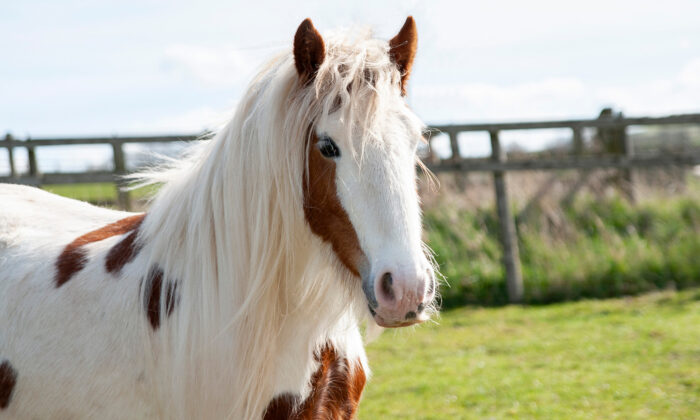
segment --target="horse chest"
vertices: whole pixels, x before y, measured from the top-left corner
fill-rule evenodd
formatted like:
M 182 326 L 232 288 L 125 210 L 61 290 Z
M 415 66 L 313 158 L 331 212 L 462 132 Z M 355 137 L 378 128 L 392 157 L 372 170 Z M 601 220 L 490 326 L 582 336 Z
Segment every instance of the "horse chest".
M 360 360 L 351 361 L 344 357 L 340 356 L 334 347 L 327 345 L 314 355 L 319 366 L 310 379 L 311 392 L 302 402 L 298 395 L 287 393 L 279 395 L 270 402 L 266 410 L 264 420 L 273 420 L 292 419 L 296 420 L 317 419 L 350 419 L 354 418 L 366 379 L 365 373 Z

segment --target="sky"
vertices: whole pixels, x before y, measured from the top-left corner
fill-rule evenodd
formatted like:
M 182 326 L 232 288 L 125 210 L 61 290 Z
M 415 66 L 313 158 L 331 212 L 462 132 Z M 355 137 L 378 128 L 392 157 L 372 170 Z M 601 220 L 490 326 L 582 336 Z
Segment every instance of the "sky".
M 257 68 L 275 53 L 290 48 L 296 28 L 304 18 L 311 17 L 316 27 L 322 32 L 360 25 L 370 25 L 378 38 L 389 39 L 398 31 L 408 14 L 415 16 L 419 35 L 418 52 L 409 86 L 408 101 L 417 114 L 428 124 L 533 120 L 595 117 L 603 106 L 612 106 L 631 116 L 658 115 L 700 111 L 700 0 L 634 1 L 454 1 L 426 0 L 398 1 L 364 0 L 344 1 L 214 1 L 134 0 L 62 1 L 21 0 L 0 2 L 0 134 L 11 132 L 15 137 L 61 137 L 90 135 L 183 134 L 199 132 L 227 120 Z M 536 147 L 546 137 L 521 135 L 518 140 L 526 147 Z M 475 155 L 488 144 L 486 137 L 473 139 Z

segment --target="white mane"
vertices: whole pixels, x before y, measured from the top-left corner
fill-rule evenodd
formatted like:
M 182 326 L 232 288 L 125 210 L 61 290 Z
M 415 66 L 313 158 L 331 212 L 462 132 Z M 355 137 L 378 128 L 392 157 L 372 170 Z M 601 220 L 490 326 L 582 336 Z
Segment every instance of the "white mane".
M 274 392 L 272 379 L 282 350 L 276 345 L 286 333 L 313 338 L 337 325 L 364 318 L 367 304 L 353 285 L 356 281 L 336 259 L 328 246 L 312 235 L 304 219 L 302 195 L 309 130 L 316 120 L 337 110 L 353 135 L 363 134 L 361 145 L 375 140 L 374 129 L 386 111 L 394 108 L 400 74 L 389 58 L 387 42 L 370 39 L 368 33 L 355 40 L 327 36 L 326 57 L 311 87 L 300 87 L 291 51 L 285 51 L 265 65 L 249 86 L 231 121 L 209 140 L 199 143 L 183 160 L 131 177 L 142 184 L 162 183 L 142 228 L 141 240 L 148 245 L 147 258 L 164 270 L 164 278 L 178 279 L 179 305 L 158 334 L 153 363 L 171 375 L 153 382 L 173 385 L 158 392 L 174 407 L 166 416 L 213 418 L 224 412 L 233 418 L 252 418 L 260 416 Z M 414 131 L 420 131 L 423 125 L 407 111 L 405 117 Z M 291 324 L 310 329 L 291 332 L 286 330 Z M 310 342 L 309 354 L 321 343 Z M 303 318 L 313 319 L 312 323 L 292 322 Z M 361 160 L 361 150 L 354 156 Z

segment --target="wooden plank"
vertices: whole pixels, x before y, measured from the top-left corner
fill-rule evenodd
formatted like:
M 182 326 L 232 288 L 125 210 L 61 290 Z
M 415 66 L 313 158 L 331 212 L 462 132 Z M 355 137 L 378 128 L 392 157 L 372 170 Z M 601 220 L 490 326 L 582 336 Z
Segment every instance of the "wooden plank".
M 142 137 L 109 137 L 87 138 L 71 138 L 39 139 L 32 139 L 33 146 L 51 146 L 74 145 L 114 144 L 137 143 L 164 143 L 173 142 L 192 141 L 201 138 L 201 135 L 182 135 L 180 136 L 164 136 Z M 10 144 L 15 147 L 25 147 L 27 142 L 15 139 Z
M 7 183 L 13 183 L 38 186 L 39 185 L 71 184 L 90 183 L 111 183 L 117 181 L 117 176 L 110 172 L 90 172 L 88 173 L 53 173 L 41 174 L 35 177 L 25 175 L 17 178 L 5 177 L 0 177 L 0 182 Z
M 520 262 L 517 235 L 513 216 L 511 212 L 504 171 L 493 171 L 497 210 L 499 222 L 499 238 L 501 243 L 503 254 L 503 262 L 505 267 L 507 288 L 509 301 L 512 303 L 517 303 L 522 302 L 524 292 Z M 491 131 L 490 136 L 492 151 L 492 160 L 499 163 L 503 163 L 506 159 L 505 154 L 501 147 L 497 131 Z
M 568 157 L 499 162 L 492 160 L 470 159 L 463 159 L 457 162 L 442 162 L 436 165 L 428 164 L 428 168 L 435 173 L 451 171 L 473 172 L 480 171 L 486 172 L 501 171 L 542 170 L 566 170 L 591 169 L 668 167 L 679 166 L 691 166 L 700 165 L 700 153 L 687 153 L 682 155 L 676 154 L 645 156 L 636 155 L 632 158 L 627 158 L 623 156 L 604 156 L 581 158 Z M 5 177 L 0 177 L 0 182 L 13 182 L 34 185 L 39 181 L 44 184 L 86 183 L 101 182 L 115 182 L 116 176 L 110 172 L 89 172 L 87 173 L 47 173 L 34 177 L 24 175 L 17 178 Z
M 492 160 L 474 159 L 464 159 L 457 162 L 445 161 L 428 166 L 430 170 L 436 173 L 452 171 L 471 172 L 480 171 L 484 172 L 499 171 L 546 170 L 600 169 L 613 168 L 641 168 L 671 166 L 691 166 L 700 165 L 700 153 L 694 153 L 645 156 L 636 155 L 630 158 L 625 156 L 603 156 L 579 158 L 571 157 L 533 159 L 512 161 L 498 162 Z
M 700 124 L 700 114 L 690 114 L 674 115 L 662 117 L 633 117 L 605 120 L 598 119 L 520 122 L 511 122 L 449 125 L 438 125 L 431 127 L 432 131 L 449 133 L 453 132 L 457 133 L 465 131 L 485 131 L 489 132 L 496 131 L 562 128 L 603 127 L 618 127 L 634 125 Z M 65 139 L 55 138 L 36 139 L 32 141 L 35 146 L 75 145 L 98 144 L 151 143 L 156 142 L 164 142 L 191 141 L 205 137 L 207 133 L 202 134 L 153 136 L 100 137 L 72 138 Z M 7 145 L 15 147 L 26 147 L 25 141 L 14 139 Z
M 446 132 L 451 131 L 455 131 L 459 132 L 466 131 L 495 131 L 562 128 L 587 127 L 616 127 L 634 125 L 657 125 L 680 124 L 696 124 L 700 123 L 700 114 L 685 114 L 662 117 L 636 117 L 605 120 L 597 119 L 575 120 L 544 121 L 524 122 L 498 123 L 463 124 L 455 125 L 445 125 L 430 127 L 433 129 Z

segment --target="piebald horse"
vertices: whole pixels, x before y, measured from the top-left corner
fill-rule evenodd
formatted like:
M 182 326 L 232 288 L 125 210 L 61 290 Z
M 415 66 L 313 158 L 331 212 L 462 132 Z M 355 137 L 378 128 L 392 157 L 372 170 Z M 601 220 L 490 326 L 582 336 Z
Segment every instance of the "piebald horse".
M 254 78 L 231 120 L 210 139 L 197 143 L 186 156 L 140 174 L 136 183 L 161 185 L 144 215 L 103 209 L 28 187 L 0 185 L 0 417 L 24 419 L 287 419 L 353 418 L 369 373 L 360 326 L 400 327 L 423 322 L 432 315 L 436 284 L 431 256 L 423 242 L 416 178 L 417 150 L 424 126 L 403 100 L 417 45 L 415 21 L 410 16 L 396 37 L 387 42 L 368 36 L 330 35 L 324 40 L 308 18 L 298 27 L 291 50 L 272 59 Z

